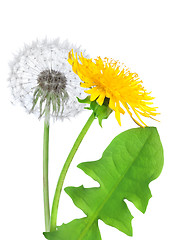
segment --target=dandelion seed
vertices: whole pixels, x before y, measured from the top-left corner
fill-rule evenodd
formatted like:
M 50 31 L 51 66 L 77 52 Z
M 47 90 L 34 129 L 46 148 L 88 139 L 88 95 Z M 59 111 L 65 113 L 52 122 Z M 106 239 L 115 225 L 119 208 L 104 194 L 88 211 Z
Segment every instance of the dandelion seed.
M 75 52 L 80 53 L 80 49 L 67 42 L 60 43 L 59 39 L 51 41 L 44 40 L 33 42 L 30 46 L 26 45 L 23 50 L 18 53 L 10 64 L 10 69 L 9 82 L 13 97 L 13 102 L 20 102 L 24 106 L 28 113 L 35 113 L 40 119 L 43 115 L 48 123 L 50 116 L 54 119 L 62 119 L 74 116 L 84 109 L 84 106 L 77 101 L 76 97 L 85 97 L 85 94 L 80 87 L 80 79 L 72 70 L 67 61 L 69 51 L 73 48 Z

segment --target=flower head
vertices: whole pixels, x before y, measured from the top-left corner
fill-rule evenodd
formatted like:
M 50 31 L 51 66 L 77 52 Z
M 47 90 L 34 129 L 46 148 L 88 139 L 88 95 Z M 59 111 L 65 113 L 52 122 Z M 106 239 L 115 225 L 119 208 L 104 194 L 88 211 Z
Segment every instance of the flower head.
M 73 71 L 82 79 L 81 87 L 88 88 L 90 89 L 84 91 L 90 95 L 90 101 L 96 101 L 101 107 L 106 99 L 109 99 L 108 106 L 115 112 L 115 116 L 119 124 L 121 124 L 120 114 L 124 114 L 126 110 L 133 120 L 140 126 L 146 125 L 141 118 L 141 116 L 148 117 L 152 118 L 157 115 L 156 111 L 156 107 L 151 107 L 153 97 L 150 96 L 150 93 L 145 90 L 141 83 L 142 83 L 137 73 L 132 73 L 131 71 L 118 61 L 111 59 L 106 58 L 102 59 L 99 57 L 93 61 L 94 60 L 85 58 L 81 52 L 81 56 L 77 57 L 77 52 L 75 56 L 72 50 L 69 54 L 68 62 L 72 65 Z M 132 116 L 135 114 L 136 118 Z
M 10 64 L 10 72 L 9 81 L 14 101 L 19 101 L 29 113 L 37 113 L 40 119 L 43 115 L 48 122 L 51 115 L 54 118 L 61 118 L 61 119 L 73 116 L 80 112 L 83 108 L 76 98 L 76 97 L 87 96 L 80 87 L 80 80 L 78 76 L 74 74 L 70 66 L 67 61 L 67 57 L 70 50 L 73 48 L 75 52 L 80 53 L 80 49 L 70 44 L 66 41 L 62 43 L 59 42 L 59 38 L 53 41 L 46 41 L 48 40 L 34 42 L 29 46 L 25 46 L 25 48 L 16 55 L 14 60 Z

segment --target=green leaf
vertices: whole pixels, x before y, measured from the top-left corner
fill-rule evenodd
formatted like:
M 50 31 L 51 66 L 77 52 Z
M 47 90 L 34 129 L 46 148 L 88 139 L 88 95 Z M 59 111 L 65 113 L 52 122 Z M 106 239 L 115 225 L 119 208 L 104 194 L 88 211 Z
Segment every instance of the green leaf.
M 54 232 L 49 232 L 44 233 L 44 235 L 47 239 L 54 240 L 68 240 L 66 239 L 72 240 L 79 239 L 76 237 L 81 236 L 82 238 L 80 239 L 83 239 L 83 237 L 80 233 L 84 232 L 86 240 L 95 240 L 93 239 L 101 240 L 101 236 L 98 228 L 98 224 L 96 220 L 88 230 L 89 219 L 87 218 L 83 218 L 81 219 L 77 219 L 67 224 L 63 224 L 59 227 L 56 228 L 58 229 Z M 84 231 L 86 230 L 87 232 Z
M 113 140 L 104 152 L 100 160 L 92 162 L 87 162 L 79 164 L 78 167 L 100 184 L 100 187 L 89 188 L 79 187 L 68 187 L 65 190 L 72 199 L 75 205 L 83 211 L 87 216 L 85 219 L 77 220 L 71 222 L 58 228 L 58 230 L 51 234 L 55 234 L 54 238 L 51 238 L 50 232 L 47 236 L 49 240 L 64 239 L 68 239 L 72 232 L 76 230 L 74 237 L 69 239 L 77 240 L 88 240 L 92 239 L 99 240 L 101 239 L 99 234 L 97 234 L 99 230 L 97 225 L 98 219 L 109 225 L 118 229 L 128 235 L 132 237 L 132 228 L 131 221 L 133 217 L 124 201 L 126 199 L 132 202 L 138 210 L 144 213 L 146 210 L 151 194 L 149 187 L 149 183 L 160 175 L 163 165 L 163 148 L 156 128 L 150 127 L 142 128 L 131 129 L 120 134 Z M 89 238 L 89 233 L 93 237 Z

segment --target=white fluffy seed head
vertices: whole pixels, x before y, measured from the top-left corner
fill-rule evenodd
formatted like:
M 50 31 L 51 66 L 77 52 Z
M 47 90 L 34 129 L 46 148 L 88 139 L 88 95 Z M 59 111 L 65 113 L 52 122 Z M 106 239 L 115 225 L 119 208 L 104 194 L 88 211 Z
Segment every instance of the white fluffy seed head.
M 48 122 L 50 117 L 54 119 L 60 119 L 69 118 L 75 115 L 84 109 L 84 105 L 77 101 L 77 97 L 81 99 L 87 97 L 80 85 L 80 78 L 73 72 L 71 67 L 67 60 L 69 51 L 73 49 L 79 56 L 82 52 L 85 56 L 85 52 L 66 41 L 61 43 L 59 39 L 51 41 L 44 40 L 34 42 L 30 45 L 25 45 L 24 49 L 19 52 L 14 58 L 10 65 L 9 85 L 11 89 L 14 103 L 19 101 L 24 106 L 28 113 L 35 113 L 40 119 L 43 115 Z

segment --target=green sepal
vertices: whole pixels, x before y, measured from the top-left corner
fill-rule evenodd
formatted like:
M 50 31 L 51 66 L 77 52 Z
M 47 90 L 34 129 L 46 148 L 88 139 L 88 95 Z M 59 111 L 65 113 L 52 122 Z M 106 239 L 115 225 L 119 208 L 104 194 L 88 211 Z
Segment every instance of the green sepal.
M 107 119 L 112 112 L 113 110 L 109 108 L 108 103 L 109 101 L 106 97 L 104 103 L 100 106 L 95 99 L 95 101 L 90 101 L 90 96 L 88 96 L 84 99 L 81 99 L 77 98 L 80 103 L 83 103 L 90 104 L 90 107 L 85 107 L 85 109 L 89 110 L 93 110 L 95 117 L 98 118 L 99 124 L 102 128 L 102 121 L 103 119 Z
M 90 104 L 91 103 L 90 98 L 90 96 L 88 96 L 84 99 L 79 99 L 77 96 L 77 100 L 81 103 L 85 103 Z

